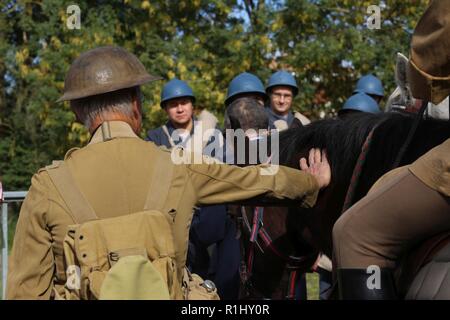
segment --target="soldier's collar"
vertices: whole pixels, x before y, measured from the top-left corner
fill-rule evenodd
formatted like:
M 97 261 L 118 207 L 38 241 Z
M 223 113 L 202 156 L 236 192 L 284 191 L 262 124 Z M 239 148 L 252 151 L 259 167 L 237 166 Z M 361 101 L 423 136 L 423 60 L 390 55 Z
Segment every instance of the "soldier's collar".
M 95 130 L 90 140 L 89 145 L 114 139 L 114 138 L 125 137 L 139 138 L 134 132 L 129 124 L 125 122 L 121 121 L 106 121 L 100 126 Z

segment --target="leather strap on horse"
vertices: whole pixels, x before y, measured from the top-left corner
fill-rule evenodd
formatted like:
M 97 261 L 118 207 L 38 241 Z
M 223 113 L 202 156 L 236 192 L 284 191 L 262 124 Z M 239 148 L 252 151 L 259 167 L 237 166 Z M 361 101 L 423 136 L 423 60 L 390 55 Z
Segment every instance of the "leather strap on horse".
M 294 300 L 296 295 L 295 296 L 298 280 L 298 270 L 293 270 L 289 273 L 288 288 L 286 298 L 288 300 Z
M 255 209 L 253 215 L 253 220 L 250 237 L 249 254 L 248 253 L 247 266 L 248 266 L 247 270 L 250 276 L 251 276 L 252 272 L 254 255 L 254 250 L 255 244 L 257 241 L 258 235 L 263 223 L 263 215 L 264 211 L 262 207 L 255 207 Z
M 348 189 L 346 195 L 342 211 L 342 213 L 346 211 L 349 207 L 353 205 L 354 201 L 355 192 L 364 166 L 367 158 L 367 155 L 370 149 L 373 135 L 375 131 L 385 120 L 382 121 L 375 125 L 371 130 L 367 136 L 362 146 L 361 151 L 358 158 L 354 168 Z
M 258 236 L 263 242 L 265 247 L 270 249 L 273 253 L 287 263 L 287 268 L 289 271 L 289 281 L 287 290 L 286 299 L 295 299 L 295 294 L 298 275 L 298 271 L 302 266 L 303 263 L 306 259 L 306 257 L 287 256 L 283 254 L 275 247 L 271 238 L 263 226 L 264 207 L 255 207 L 253 214 L 252 227 L 248 225 L 250 233 L 250 242 L 247 263 L 247 270 L 246 279 L 248 280 L 251 276 L 253 268 L 255 249 L 255 243 L 263 253 L 264 252 L 258 243 Z M 242 215 L 245 217 L 245 211 L 243 206 Z
M 353 204 L 354 196 L 362 171 L 362 169 L 365 163 L 368 151 L 369 151 L 372 139 L 373 133 L 380 124 L 380 122 L 371 130 L 364 143 L 353 172 L 348 190 L 346 196 L 343 207 L 342 212 L 344 212 Z M 397 168 L 403 158 L 404 154 L 409 146 L 422 119 L 425 111 L 427 109 L 428 103 L 427 101 L 423 101 L 419 112 L 416 116 L 414 121 L 408 133 L 408 135 L 399 152 L 390 170 Z
M 377 126 L 375 126 L 370 132 L 366 138 L 361 150 L 361 152 L 358 158 L 355 166 L 353 172 L 347 192 L 343 207 L 342 212 L 344 212 L 352 205 L 357 185 L 358 185 L 359 179 L 361 175 L 363 166 L 364 166 L 367 156 L 368 152 L 370 149 L 373 134 Z
M 415 118 L 413 123 L 408 133 L 408 135 L 399 152 L 391 168 L 391 170 L 396 168 L 399 166 L 402 159 L 413 138 L 418 127 L 423 118 L 423 116 L 428 105 L 428 101 L 424 100 L 418 113 Z

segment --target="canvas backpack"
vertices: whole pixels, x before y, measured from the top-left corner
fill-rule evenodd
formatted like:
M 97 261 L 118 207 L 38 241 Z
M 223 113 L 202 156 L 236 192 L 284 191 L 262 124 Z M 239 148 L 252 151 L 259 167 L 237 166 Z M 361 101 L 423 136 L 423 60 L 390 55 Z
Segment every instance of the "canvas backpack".
M 65 270 L 66 281 L 62 295 L 54 290 L 55 299 L 88 299 L 133 300 L 141 299 L 152 300 L 176 299 L 199 300 L 219 300 L 217 290 L 212 282 L 190 273 L 186 267 L 182 268 L 177 267 L 175 256 L 175 245 L 172 226 L 174 222 L 170 216 L 162 212 L 164 199 L 159 195 L 168 193 L 172 174 L 173 166 L 169 165 L 161 157 L 157 160 L 150 190 L 157 188 L 159 192 L 149 192 L 143 211 L 112 218 L 99 219 L 83 194 L 76 184 L 66 164 L 62 161 L 56 161 L 45 169 L 68 207 L 71 215 L 76 224 L 68 226 L 68 230 L 63 243 L 63 258 L 59 269 Z M 166 186 L 167 190 L 161 190 L 162 186 Z M 183 274 L 179 275 L 179 270 L 183 270 Z
M 76 224 L 68 226 L 68 230 L 63 243 L 63 268 L 66 273 L 66 282 L 63 296 L 55 292 L 56 298 L 69 299 L 182 299 L 186 297 L 186 291 L 179 280 L 183 277 L 177 270 L 172 224 L 173 218 L 161 211 L 163 204 L 159 193 L 149 193 L 143 211 L 106 219 L 99 219 L 93 209 L 77 186 L 66 164 L 61 160 L 45 168 L 70 211 L 72 217 Z M 160 161 L 152 179 L 159 189 L 163 186 L 169 187 L 172 176 L 172 167 Z

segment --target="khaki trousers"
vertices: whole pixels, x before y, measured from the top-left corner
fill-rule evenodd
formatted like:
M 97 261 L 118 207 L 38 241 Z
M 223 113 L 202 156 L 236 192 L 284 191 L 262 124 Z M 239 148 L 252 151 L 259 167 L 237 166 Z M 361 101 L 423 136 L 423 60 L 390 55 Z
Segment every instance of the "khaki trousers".
M 334 259 L 337 264 L 337 268 L 366 268 L 371 265 L 375 265 L 381 268 L 395 268 L 398 257 L 412 246 L 432 236 L 450 229 L 450 198 L 430 188 L 410 172 L 407 167 L 400 169 L 396 175 L 378 184 L 376 189 L 370 191 L 368 195 L 355 204 L 340 217 L 333 228 Z

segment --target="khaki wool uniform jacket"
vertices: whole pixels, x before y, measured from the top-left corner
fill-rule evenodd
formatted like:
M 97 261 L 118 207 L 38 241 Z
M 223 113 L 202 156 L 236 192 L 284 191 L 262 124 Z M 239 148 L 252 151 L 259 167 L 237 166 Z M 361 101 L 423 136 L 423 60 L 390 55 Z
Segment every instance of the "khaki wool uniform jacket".
M 429 151 L 411 165 L 409 169 L 413 174 L 431 188 L 449 197 L 450 197 L 450 139 L 447 139 L 445 142 Z
M 405 170 L 409 170 L 416 177 L 429 187 L 439 192 L 448 197 L 450 197 L 450 139 L 448 139 L 443 143 L 433 148 L 411 164 L 396 168 L 388 172 L 378 179 L 370 189 L 369 194 L 376 190 L 392 179 L 400 174 Z
M 314 206 L 319 189 L 316 178 L 299 170 L 280 166 L 276 175 L 261 175 L 260 172 L 265 166 L 252 166 L 244 168 L 215 163 L 173 165 L 173 175 L 168 189 L 151 180 L 155 164 L 160 160 L 171 162 L 171 153 L 137 137 L 127 123 L 113 120 L 110 124 L 111 140 L 103 141 L 102 129 L 97 130 L 87 146 L 66 154 L 65 161 L 77 185 L 93 208 L 99 218 L 108 218 L 142 211 L 150 188 L 156 193 L 164 189 L 171 190 L 157 195 L 165 198 L 162 211 L 172 216 L 176 253 L 177 266 L 180 270 L 185 266 L 189 231 L 194 206 L 237 201 L 258 196 L 299 201 L 299 205 L 309 207 Z M 75 223 L 70 214 L 67 206 L 50 179 L 47 170 L 41 170 L 32 177 L 31 187 L 21 209 L 10 259 L 7 288 L 7 299 L 49 299 L 53 297 L 52 291 L 62 292 L 66 278 L 62 265 L 63 249 L 62 245 L 68 226 Z

